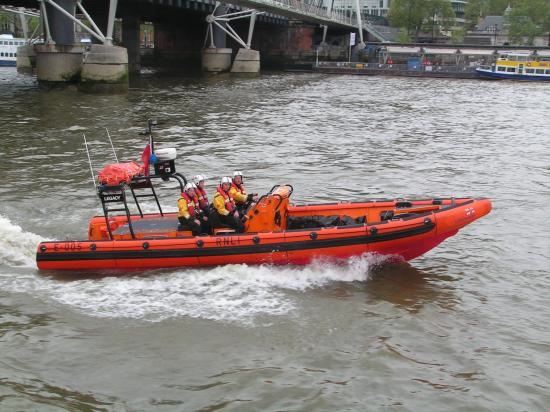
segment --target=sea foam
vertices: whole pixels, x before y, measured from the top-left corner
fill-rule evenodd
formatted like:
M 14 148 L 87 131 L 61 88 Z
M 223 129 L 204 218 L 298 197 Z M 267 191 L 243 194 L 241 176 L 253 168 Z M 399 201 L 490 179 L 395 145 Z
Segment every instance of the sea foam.
M 0 215 L 0 265 L 11 267 L 36 267 L 35 260 L 36 248 L 39 242 L 47 240 L 33 233 L 23 231 L 21 227 L 13 223 L 6 217 Z
M 9 292 L 26 293 L 42 300 L 55 302 L 87 316 L 110 318 L 124 318 L 155 322 L 171 318 L 188 317 L 247 324 L 253 324 L 258 316 L 275 316 L 286 315 L 296 310 L 300 300 L 294 292 L 304 292 L 310 289 L 323 287 L 335 282 L 366 281 L 375 267 L 387 259 L 378 255 L 367 254 L 339 261 L 317 260 L 307 266 L 228 265 L 211 268 L 185 268 L 173 270 L 156 270 L 143 273 L 91 278 L 84 278 L 76 272 L 68 273 L 64 280 L 41 274 L 36 270 L 35 257 L 37 243 L 46 239 L 25 231 L 0 215 L 0 261 L 1 265 L 0 288 Z M 74 274 L 76 280 L 65 280 Z

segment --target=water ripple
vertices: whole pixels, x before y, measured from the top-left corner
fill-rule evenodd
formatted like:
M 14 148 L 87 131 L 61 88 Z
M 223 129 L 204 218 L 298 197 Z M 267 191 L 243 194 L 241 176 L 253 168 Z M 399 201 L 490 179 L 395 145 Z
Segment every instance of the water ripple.
M 35 79 L 0 68 L 0 119 L 5 126 L 0 131 L 0 262 L 2 366 L 7 372 L 0 384 L 0 409 L 20 410 L 44 407 L 77 410 L 377 410 L 383 407 L 404 410 L 547 410 L 550 369 L 548 364 L 550 268 L 548 201 L 550 193 L 550 153 L 547 149 L 550 126 L 548 85 L 467 80 L 417 79 L 270 73 L 254 79 L 224 77 L 198 78 L 144 74 L 127 95 L 84 95 L 70 88 L 47 91 L 37 88 Z M 119 158 L 137 160 L 146 142 L 138 133 L 147 118 L 158 118 L 157 145 L 178 149 L 177 169 L 187 175 L 206 174 L 211 192 L 220 176 L 243 169 L 248 190 L 264 193 L 277 183 L 292 183 L 294 203 L 391 197 L 482 196 L 493 198 L 493 212 L 409 265 L 388 265 L 375 270 L 369 256 L 340 265 L 319 264 L 301 268 L 231 266 L 212 270 L 154 271 L 145 276 L 82 278 L 72 281 L 38 275 L 33 265 L 36 242 L 44 238 L 85 238 L 88 217 L 99 212 L 82 138 L 85 132 L 95 172 L 114 157 L 104 129 L 109 128 Z M 174 209 L 177 196 L 173 190 L 159 190 L 164 204 Z

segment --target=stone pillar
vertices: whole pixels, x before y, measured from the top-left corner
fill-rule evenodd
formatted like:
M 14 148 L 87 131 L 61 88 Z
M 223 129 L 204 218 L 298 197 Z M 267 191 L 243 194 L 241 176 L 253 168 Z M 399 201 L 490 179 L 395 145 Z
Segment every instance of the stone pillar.
M 227 35 L 225 31 L 224 31 L 214 24 L 212 24 L 213 48 L 211 43 L 207 48 L 202 50 L 201 63 L 203 71 L 216 73 L 229 71 L 231 65 L 232 49 L 226 47 L 227 40 L 226 42 Z M 214 12 L 214 16 L 218 16 L 228 13 L 229 7 L 221 4 Z M 207 21 L 212 20 L 212 16 L 208 16 Z M 225 22 L 220 22 L 221 25 L 225 27 Z M 211 39 L 207 39 L 208 43 Z
M 206 72 L 210 72 L 215 73 L 224 72 L 230 70 L 231 64 L 232 48 L 206 48 L 202 50 L 202 69 Z
M 232 66 L 231 71 L 233 73 L 259 73 L 260 69 L 260 56 L 259 51 L 248 49 L 241 48 L 239 49 Z
M 53 41 L 57 44 L 66 45 L 73 44 L 75 36 L 74 22 L 51 5 L 46 2 L 46 8 L 50 30 Z M 56 0 L 56 3 L 73 16 L 75 16 L 76 2 L 75 0 Z
M 38 81 L 53 82 L 76 82 L 80 81 L 80 75 L 82 67 L 82 61 L 83 47 L 79 45 L 38 44 L 33 47 L 36 53 L 36 73 Z
M 120 91 L 125 91 L 128 87 L 128 58 L 127 49 L 122 47 L 106 45 L 92 44 L 89 49 L 85 52 L 83 62 L 82 68 L 80 89 L 86 91 L 99 91 L 103 92 Z
M 36 54 L 34 50 L 34 45 L 25 45 L 17 47 L 17 70 L 24 72 L 31 72 L 36 66 Z
M 122 44 L 127 48 L 128 64 L 128 69 L 129 73 L 140 73 L 141 66 L 140 45 L 140 18 L 136 12 L 127 10 L 122 19 Z
M 74 33 L 74 22 L 51 5 L 46 4 L 47 16 L 52 40 L 56 43 L 50 44 L 39 44 L 34 46 L 34 50 L 36 54 L 36 73 L 38 81 L 51 82 L 78 82 L 80 78 L 83 48 L 79 45 L 75 45 Z M 75 11 L 76 4 L 75 0 L 60 0 L 55 2 L 74 17 Z
M 227 48 L 227 36 L 226 32 L 215 25 L 213 25 L 213 31 L 214 43 L 215 47 L 220 48 Z M 228 13 L 230 7 L 221 3 L 214 12 L 214 16 L 220 16 Z M 225 29 L 226 26 L 226 22 L 219 22 Z

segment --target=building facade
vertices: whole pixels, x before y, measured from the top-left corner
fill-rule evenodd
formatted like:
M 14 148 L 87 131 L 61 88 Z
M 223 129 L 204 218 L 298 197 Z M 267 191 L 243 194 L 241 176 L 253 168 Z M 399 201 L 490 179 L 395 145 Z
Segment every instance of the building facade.
M 392 0 L 359 0 L 362 16 L 366 18 L 373 17 L 379 17 L 386 18 L 388 15 Z M 456 18 L 456 22 L 460 25 L 464 23 L 464 14 L 467 0 L 449 0 L 455 13 Z M 356 4 L 356 0 L 324 0 L 325 4 L 330 1 L 333 5 L 333 9 L 342 10 L 348 10 L 351 12 L 355 12 Z
M 467 0 L 451 0 L 451 4 L 454 12 L 455 14 L 455 19 L 456 23 L 460 26 L 464 25 L 465 21 L 465 9 L 468 2 Z
M 358 0 L 362 11 L 362 16 L 373 16 L 386 17 L 388 13 L 392 0 Z M 355 0 L 333 0 L 333 9 L 340 10 L 348 10 L 351 12 L 355 12 L 356 4 Z

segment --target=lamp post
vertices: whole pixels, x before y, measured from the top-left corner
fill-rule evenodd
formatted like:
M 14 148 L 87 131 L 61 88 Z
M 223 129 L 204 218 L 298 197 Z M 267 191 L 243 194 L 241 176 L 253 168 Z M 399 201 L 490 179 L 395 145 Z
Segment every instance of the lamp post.
M 320 66 L 319 65 L 319 50 L 320 46 L 318 46 L 316 50 L 316 67 Z
M 435 25 L 436 17 L 436 13 L 434 12 L 432 19 L 432 43 L 434 43 L 435 31 Z
M 493 45 L 497 46 L 497 38 L 498 30 L 498 26 L 495 22 L 494 27 L 494 43 Z

